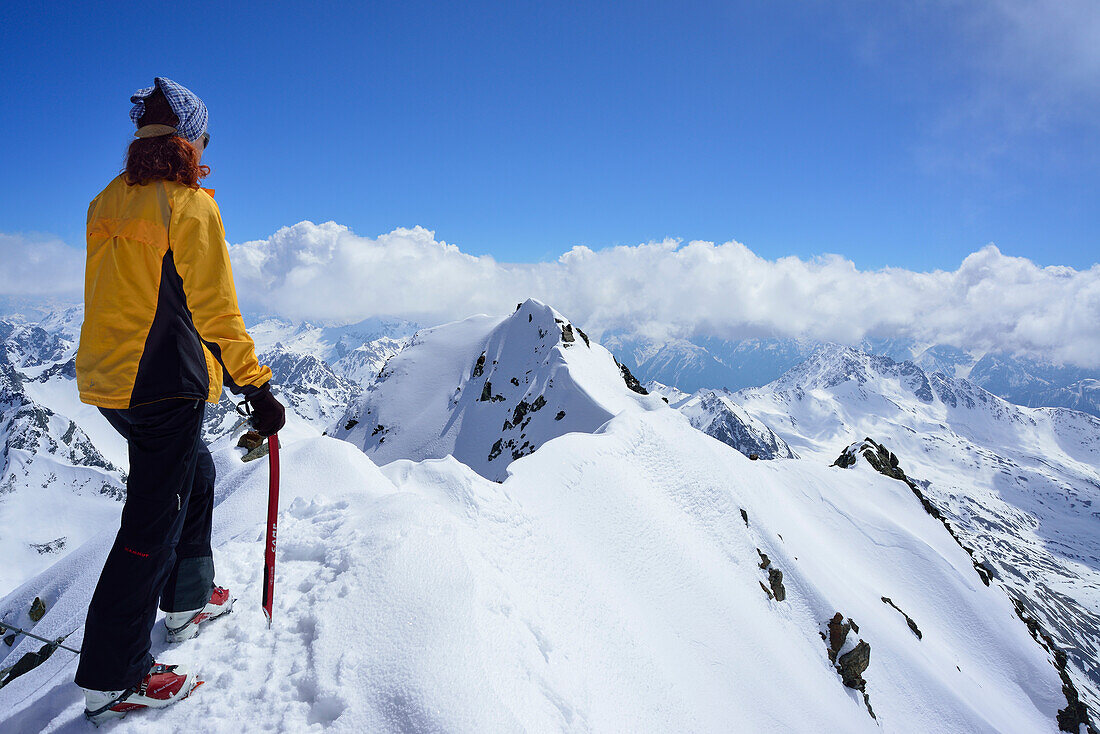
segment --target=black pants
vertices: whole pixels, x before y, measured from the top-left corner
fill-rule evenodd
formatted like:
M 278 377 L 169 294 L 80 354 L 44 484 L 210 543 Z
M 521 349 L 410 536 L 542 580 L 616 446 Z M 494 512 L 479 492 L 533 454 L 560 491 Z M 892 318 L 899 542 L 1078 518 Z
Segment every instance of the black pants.
M 200 434 L 206 404 L 197 400 L 173 399 L 122 410 L 100 409 L 113 427 L 127 439 L 130 467 L 120 529 L 109 554 L 90 603 L 76 680 L 77 685 L 94 690 L 124 690 L 139 683 L 152 666 L 150 633 L 156 618 L 157 601 L 166 613 L 200 609 L 210 598 L 214 573 L 210 543 L 215 472 L 213 462 Z

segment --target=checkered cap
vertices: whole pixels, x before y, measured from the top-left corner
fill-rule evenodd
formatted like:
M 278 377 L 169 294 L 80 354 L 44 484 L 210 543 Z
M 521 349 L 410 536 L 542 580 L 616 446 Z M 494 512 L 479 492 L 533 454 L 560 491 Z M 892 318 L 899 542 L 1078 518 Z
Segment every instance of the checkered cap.
M 168 101 L 171 108 L 180 120 L 176 127 L 178 135 L 191 142 L 198 140 L 207 131 L 208 111 L 202 100 L 187 88 L 164 77 L 156 77 L 153 86 L 139 90 L 132 95 L 131 102 L 135 103 L 130 112 L 130 117 L 136 126 L 145 110 L 145 100 L 154 93 L 157 88 L 161 89 Z

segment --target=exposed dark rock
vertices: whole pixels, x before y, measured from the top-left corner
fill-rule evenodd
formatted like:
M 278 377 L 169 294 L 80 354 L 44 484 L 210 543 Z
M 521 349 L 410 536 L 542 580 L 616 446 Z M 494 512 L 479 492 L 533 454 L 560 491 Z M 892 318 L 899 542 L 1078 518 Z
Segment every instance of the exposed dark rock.
M 759 549 L 756 549 L 761 559 L 759 566 L 762 569 L 767 569 L 771 564 L 770 559 L 767 554 L 763 552 Z
M 846 623 L 841 612 L 837 612 L 827 623 L 828 633 L 828 655 L 831 662 L 835 663 L 837 656 L 843 645 L 851 628 L 850 620 Z
M 480 376 L 483 374 L 486 358 L 486 353 L 482 352 L 478 358 L 472 371 L 471 378 L 475 378 Z
M 642 395 L 648 395 L 648 392 L 634 376 L 626 365 L 619 362 L 615 359 L 625 383 L 630 390 Z
M 60 551 L 66 547 L 66 537 L 63 536 L 44 543 L 32 543 L 28 545 L 40 554 L 46 554 Z
M 39 622 L 46 613 L 46 606 L 43 600 L 39 597 L 35 597 L 31 605 L 28 615 L 33 622 Z
M 740 513 L 746 526 L 750 525 L 749 524 L 749 519 L 746 510 L 745 510 L 741 507 L 740 512 Z
M 522 399 L 515 407 L 511 421 L 514 425 L 518 425 L 524 422 L 524 418 L 527 416 L 528 412 L 536 412 L 546 405 L 546 401 L 543 395 L 539 395 L 531 404 Z
M 588 336 L 579 327 L 575 327 L 576 332 L 582 339 L 587 347 L 590 347 L 590 341 Z
M 904 617 L 908 626 L 918 639 L 922 639 L 922 634 L 914 620 L 902 610 L 888 597 L 880 597 L 882 602 L 887 604 L 892 607 Z
M 535 447 L 525 440 L 522 445 L 512 450 L 512 456 L 513 460 L 517 460 L 522 457 L 531 454 L 535 451 Z
M 492 394 L 492 390 L 491 381 L 486 380 L 483 386 L 483 389 L 478 401 L 485 402 L 485 401 L 496 402 L 503 401 L 505 398 L 501 395 L 496 395 Z
M 10 647 L 14 646 L 15 639 L 16 637 L 14 633 L 4 636 L 3 640 L 6 645 Z
M 768 568 L 769 579 L 769 583 L 777 601 L 784 601 L 786 593 L 785 588 L 782 582 L 783 576 L 782 571 L 775 567 Z
M 576 341 L 571 324 L 565 323 L 562 327 L 562 341 L 564 346 L 570 345 Z
M 774 596 L 771 590 L 761 581 L 758 581 L 761 588 L 768 597 L 770 599 L 774 599 Z
M 866 692 L 866 682 L 862 675 L 869 665 L 870 659 L 870 645 L 861 639 L 852 650 L 840 656 L 837 665 L 837 669 L 845 686 L 858 690 L 863 694 L 864 703 L 871 717 L 876 718 Z
M 76 379 L 75 357 L 66 362 L 55 364 L 44 371 L 31 381 L 44 383 L 54 376 L 60 376 L 71 379 Z
M 1065 651 L 1060 648 L 1042 626 L 1026 609 L 1024 603 L 1017 599 L 1010 597 L 1017 615 L 1025 624 L 1034 639 L 1051 654 L 1052 662 L 1062 682 L 1062 690 L 1068 705 L 1057 712 L 1056 718 L 1060 731 L 1079 733 L 1082 723 L 1089 734 L 1099 734 L 1091 721 L 1087 705 L 1080 700 L 1079 693 L 1067 670 L 1068 659 Z
M 374 436 L 380 433 L 386 434 L 386 428 L 381 424 L 377 424 L 375 428 L 372 431 L 371 436 Z
M 268 455 L 270 450 L 269 444 L 265 441 L 255 448 L 247 452 L 242 458 L 242 462 L 249 462 L 263 457 Z
M 854 465 L 861 454 L 877 471 L 887 476 L 905 482 L 929 515 L 940 521 L 955 541 L 970 557 L 975 570 L 984 584 L 989 587 L 996 574 L 988 563 L 975 557 L 975 550 L 964 543 L 943 513 L 925 496 L 917 482 L 905 475 L 896 456 L 885 447 L 867 438 L 848 447 L 834 463 L 837 467 L 845 468 Z M 1051 654 L 1053 664 L 1063 683 L 1063 692 L 1067 700 L 1067 706 L 1058 712 L 1057 719 L 1061 731 L 1077 732 L 1083 723 L 1090 734 L 1099 734 L 1091 722 L 1087 705 L 1081 701 L 1077 689 L 1066 669 L 1066 654 L 1028 611 L 1022 601 L 1009 594 L 1017 615 L 1025 624 L 1034 639 Z M 914 622 L 906 615 L 907 622 L 916 635 L 921 636 Z
M 870 645 L 861 639 L 854 648 L 838 657 L 837 668 L 841 675 L 845 686 L 863 691 L 865 687 L 865 681 L 861 674 L 868 668 L 870 660 Z
M 344 426 L 344 430 L 349 431 L 356 425 L 358 424 L 358 420 L 354 419 L 349 419 Z
M 498 457 L 502 453 L 503 449 L 502 442 L 503 444 L 503 439 L 497 439 L 495 443 L 492 446 L 490 451 L 488 455 L 488 460 L 491 461 Z
M 556 415 L 554 420 L 559 421 L 564 418 L 566 414 L 564 410 L 560 410 Z
M 514 386 L 519 386 L 519 381 L 516 377 L 512 377 L 509 381 Z
M 759 454 L 754 453 L 750 453 L 749 455 L 748 453 L 748 458 L 753 461 L 759 460 L 760 458 Z
M 840 654 L 851 630 L 858 633 L 859 629 L 855 622 L 849 618 L 845 621 L 843 614 L 838 611 L 827 623 L 828 637 L 822 632 L 822 638 L 826 640 L 828 657 L 833 662 L 845 686 L 862 692 L 865 705 L 871 717 L 876 718 L 865 690 L 866 680 L 861 676 L 870 664 L 870 645 L 861 639 L 854 647 L 844 654 Z
M 905 474 L 900 468 L 897 456 L 881 445 L 869 438 L 866 438 L 862 441 L 847 447 L 832 465 L 842 468 L 846 468 L 855 464 L 858 456 L 862 455 L 875 470 L 889 477 L 910 483 Z

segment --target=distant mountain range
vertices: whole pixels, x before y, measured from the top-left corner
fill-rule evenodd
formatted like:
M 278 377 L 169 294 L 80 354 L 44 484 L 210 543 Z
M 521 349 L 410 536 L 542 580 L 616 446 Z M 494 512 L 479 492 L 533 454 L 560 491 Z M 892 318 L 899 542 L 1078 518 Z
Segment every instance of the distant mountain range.
M 602 335 L 602 341 L 643 382 L 654 381 L 692 393 L 702 388 L 736 390 L 768 384 L 827 344 L 813 340 L 784 338 L 729 340 L 713 338 L 657 340 L 633 334 L 610 333 Z M 1020 357 L 1002 353 L 973 353 L 947 345 L 922 345 L 907 339 L 866 339 L 856 346 L 860 351 L 890 358 L 899 362 L 910 361 L 928 372 L 941 372 L 949 376 L 967 378 L 970 382 L 1014 403 L 1029 407 L 1065 407 L 1100 416 L 1100 370 L 1058 364 L 1033 357 Z

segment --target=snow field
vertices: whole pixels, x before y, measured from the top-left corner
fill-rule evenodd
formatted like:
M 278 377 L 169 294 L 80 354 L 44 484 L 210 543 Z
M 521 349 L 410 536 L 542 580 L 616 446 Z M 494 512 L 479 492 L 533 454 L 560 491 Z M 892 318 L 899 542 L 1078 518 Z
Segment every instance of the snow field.
M 208 682 L 193 698 L 167 710 L 131 716 L 112 726 L 117 732 L 146 731 L 152 722 L 180 731 L 502 731 L 874 731 L 879 728 L 829 665 L 818 630 L 837 609 L 856 620 L 873 651 L 867 690 L 884 731 L 1051 732 L 1058 701 L 1057 676 L 997 590 L 982 586 L 966 557 L 900 484 L 868 471 L 831 469 L 803 462 L 752 462 L 695 431 L 670 410 L 621 414 L 596 435 L 567 434 L 513 464 L 503 485 L 483 479 L 452 459 L 395 462 L 380 470 L 349 444 L 322 437 L 286 444 L 274 624 L 269 631 L 259 607 L 266 472 L 263 460 L 240 466 L 232 450 L 219 453 L 220 486 L 215 529 L 217 580 L 238 595 L 237 611 L 184 644 L 156 651 L 161 659 L 195 666 Z M 0 691 L 1 723 L 49 731 L 79 731 L 82 703 L 71 679 L 76 662 L 61 650 L 46 664 Z M 101 538 L 67 557 L 52 579 L 55 600 L 40 629 L 78 623 L 109 540 Z M 785 572 L 787 602 L 769 601 L 759 587 L 758 546 Z M 879 596 L 890 596 L 920 624 L 925 639 L 919 641 Z

